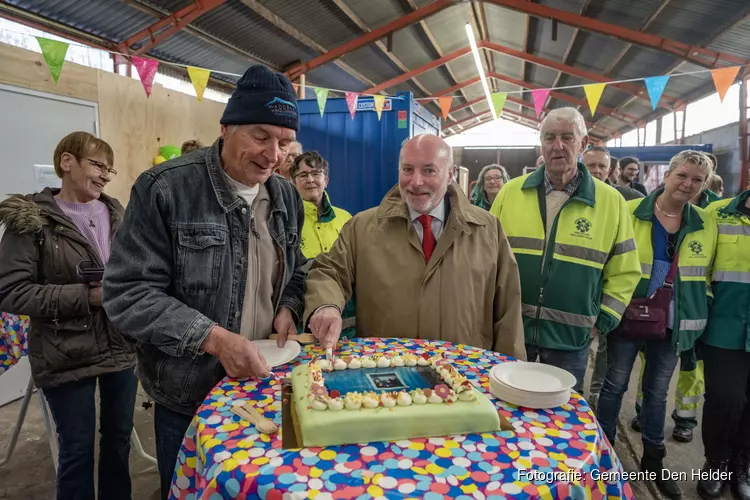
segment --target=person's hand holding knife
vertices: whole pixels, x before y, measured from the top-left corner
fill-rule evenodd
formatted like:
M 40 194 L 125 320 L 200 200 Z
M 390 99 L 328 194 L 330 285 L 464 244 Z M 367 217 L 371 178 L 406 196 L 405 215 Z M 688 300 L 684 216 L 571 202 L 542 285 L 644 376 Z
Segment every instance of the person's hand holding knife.
M 342 320 L 340 310 L 334 306 L 324 306 L 317 309 L 310 318 L 309 322 L 311 331 L 314 337 L 319 341 L 321 345 L 326 351 L 327 359 L 333 360 L 333 353 L 342 332 Z

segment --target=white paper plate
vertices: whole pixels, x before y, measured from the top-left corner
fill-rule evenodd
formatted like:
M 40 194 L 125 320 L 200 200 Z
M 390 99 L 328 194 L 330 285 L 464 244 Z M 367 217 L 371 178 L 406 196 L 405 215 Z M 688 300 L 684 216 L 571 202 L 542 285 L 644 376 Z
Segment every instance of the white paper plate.
M 491 377 L 502 382 L 503 384 L 522 391 L 536 393 L 556 393 L 574 387 L 576 383 L 576 379 L 570 372 L 554 366 L 542 363 L 517 361 L 502 363 L 494 367 L 491 372 Z
M 252 342 L 259 348 L 260 353 L 264 358 L 269 367 L 272 368 L 285 364 L 295 359 L 299 354 L 301 350 L 300 344 L 296 341 L 292 340 L 288 340 L 283 348 L 278 348 L 276 339 L 266 339 L 264 340 L 256 340 Z
M 565 390 L 553 395 L 541 395 L 537 393 L 531 393 L 514 390 L 498 381 L 490 379 L 490 391 L 494 396 L 503 401 L 522 407 L 532 409 L 549 409 L 559 407 L 569 402 L 571 394 L 569 389 Z

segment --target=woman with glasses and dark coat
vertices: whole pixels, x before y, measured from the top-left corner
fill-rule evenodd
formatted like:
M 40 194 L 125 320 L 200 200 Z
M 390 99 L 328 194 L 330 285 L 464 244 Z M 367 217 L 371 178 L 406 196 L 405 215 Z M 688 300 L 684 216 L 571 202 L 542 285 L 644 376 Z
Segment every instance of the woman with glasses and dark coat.
M 689 203 L 704 187 L 711 172 L 711 160 L 702 152 L 686 150 L 673 157 L 662 188 L 643 198 L 629 201 L 642 273 L 641 279 L 632 299 L 646 299 L 659 291 L 658 296 L 667 296 L 666 304 L 653 304 L 650 318 L 655 319 L 662 313 L 663 329 L 645 337 L 642 333 L 648 325 L 636 321 L 640 316 L 624 311 L 621 325 L 608 335 L 608 368 L 597 406 L 597 417 L 610 442 L 615 443 L 616 425 L 622 402 L 638 352 L 643 349 L 646 362 L 642 385 L 644 395 L 640 419 L 644 452 L 641 462 L 641 470 L 655 473 L 655 483 L 662 494 L 671 499 L 680 498 L 681 492 L 676 482 L 662 474 L 666 449 L 664 443 L 664 428 L 669 385 L 681 352 L 692 349 L 698 337 L 702 334 L 707 322 L 710 290 L 708 283 L 717 237 L 716 223 L 706 212 Z
M 115 174 L 112 149 L 107 143 L 86 132 L 75 132 L 62 139 L 54 153 L 54 169 L 62 181 L 61 189 L 48 189 L 29 195 L 14 195 L 0 203 L 0 223 L 6 228 L 0 244 L 0 310 L 30 317 L 28 349 L 33 379 L 49 404 L 58 434 L 59 462 L 57 473 L 57 499 L 91 500 L 95 498 L 94 478 L 96 417 L 95 394 L 98 382 L 100 398 L 100 434 L 98 470 L 98 498 L 112 500 L 131 499 L 129 456 L 137 382 L 134 372 L 135 359 L 134 348 L 113 326 L 102 307 L 102 274 L 109 257 L 112 238 L 122 219 L 123 206 L 102 192 Z
M 494 200 L 502 187 L 506 183 L 510 180 L 507 170 L 503 166 L 496 164 L 492 164 L 483 167 L 478 176 L 477 182 L 472 190 L 470 200 L 472 204 L 486 210 L 490 209 Z

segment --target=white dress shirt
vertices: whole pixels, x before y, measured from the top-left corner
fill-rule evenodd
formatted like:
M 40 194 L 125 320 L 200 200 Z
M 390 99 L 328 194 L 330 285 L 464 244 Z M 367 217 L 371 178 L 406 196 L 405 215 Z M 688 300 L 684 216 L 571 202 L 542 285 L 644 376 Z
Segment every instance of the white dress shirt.
M 431 225 L 433 234 L 437 243 L 444 227 L 446 215 L 446 208 L 445 199 L 443 199 L 438 206 L 433 209 L 428 215 L 433 217 Z M 420 241 L 422 243 L 424 230 L 422 224 L 418 219 L 421 214 L 407 206 L 413 226 L 416 231 Z

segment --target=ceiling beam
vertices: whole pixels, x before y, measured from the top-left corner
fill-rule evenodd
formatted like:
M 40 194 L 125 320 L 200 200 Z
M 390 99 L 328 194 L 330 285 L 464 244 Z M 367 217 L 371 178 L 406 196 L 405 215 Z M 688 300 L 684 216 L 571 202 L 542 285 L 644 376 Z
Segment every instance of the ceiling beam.
M 187 25 L 183 30 L 193 36 L 203 41 L 212 45 L 228 51 L 254 64 L 260 63 L 275 71 L 279 71 L 282 69 L 275 64 L 255 54 L 250 53 L 211 34 L 195 26 Z M 123 2 L 135 9 L 146 13 L 154 17 L 161 17 L 167 15 L 168 11 L 145 4 L 140 0 L 123 0 Z
M 562 58 L 562 63 L 567 65 L 573 48 L 577 40 L 580 29 L 575 28 L 568 44 Z M 584 0 L 580 10 L 580 15 L 585 15 L 590 5 L 591 0 Z M 554 81 L 553 80 L 552 88 L 557 87 L 564 72 L 558 71 Z M 549 104 L 551 98 L 548 96 L 545 106 Z M 530 52 L 527 48 L 524 52 Z
M 453 93 L 457 91 L 481 81 L 481 76 L 477 76 L 470 79 L 456 84 L 448 88 L 442 90 L 433 94 L 433 96 L 445 96 Z
M 376 85 L 362 92 L 368 94 L 375 93 L 404 82 L 412 78 L 428 71 L 442 66 L 451 61 L 468 54 L 471 53 L 471 47 L 467 46 L 443 56 L 438 59 L 429 62 L 419 67 L 401 74 L 391 79 Z
M 743 9 L 717 29 L 701 44 L 706 46 L 710 45 L 719 37 L 741 22 L 745 21 L 750 19 L 750 2 Z M 662 74 L 671 74 L 680 70 L 687 62 L 683 60 L 679 60 L 666 69 Z M 665 114 L 661 110 L 657 110 L 640 120 L 647 123 Z M 708 82 L 705 87 L 707 90 L 701 94 L 703 87 L 699 90 L 697 95 L 701 98 L 711 94 L 711 89 L 714 83 Z M 634 99 L 631 98 L 626 100 L 615 109 L 618 111 L 632 103 Z M 621 128 L 617 133 L 619 135 L 626 133 L 636 127 L 634 126 Z M 687 103 L 692 102 L 692 95 L 683 100 Z
M 397 19 L 326 52 L 308 61 L 298 64 L 287 70 L 286 75 L 295 80 L 300 75 L 325 64 L 334 61 L 344 55 L 359 49 L 384 37 L 389 34 L 402 29 L 420 21 L 455 4 L 457 0 L 436 0 Z
M 335 5 L 341 10 L 346 17 L 365 33 L 368 33 L 372 31 L 362 19 L 346 4 L 344 0 L 332 0 Z M 382 40 L 378 40 L 374 42 L 376 47 L 397 67 L 403 72 L 409 71 L 407 66 L 394 54 Z M 428 96 L 432 93 L 420 82 L 418 78 L 414 77 L 410 81 L 422 92 L 423 96 Z M 435 104 L 437 111 L 441 113 L 439 105 Z M 449 114 L 448 117 L 455 122 L 455 118 Z
M 116 47 L 120 53 L 138 56 L 146 53 L 155 47 L 186 27 L 202 15 L 224 4 L 227 0 L 195 0 L 194 2 L 173 13 L 164 16 L 160 19 L 129 37 Z
M 480 2 L 468 2 L 466 6 L 471 25 L 474 32 L 479 34 L 479 40 L 490 41 L 484 11 L 484 4 Z M 492 53 L 485 51 L 483 55 L 486 66 L 486 71 L 495 72 L 494 61 L 494 56 Z M 494 82 L 488 82 L 491 91 L 495 91 Z
M 700 66 L 711 69 L 724 66 L 750 64 L 750 60 L 739 56 L 720 52 L 698 46 L 680 42 L 656 35 L 642 32 L 614 24 L 608 23 L 574 13 L 534 3 L 527 0 L 484 0 L 485 1 L 503 7 L 539 17 L 558 21 L 573 27 L 604 35 L 612 36 L 631 43 L 674 55 Z
M 538 65 L 563 72 L 590 81 L 600 83 L 607 83 L 609 87 L 613 87 L 639 98 L 646 100 L 650 103 L 645 87 L 629 83 L 610 83 L 610 79 L 602 75 L 588 71 L 572 66 L 531 54 L 495 43 L 480 41 L 478 46 L 514 57 L 519 59 L 523 59 Z M 670 110 L 681 102 L 678 98 L 671 96 L 664 93 L 660 106 Z
M 258 0 L 240 0 L 244 5 L 271 24 L 300 43 L 324 55 L 330 52 L 326 48 L 305 35 L 285 21 L 266 7 Z M 357 79 L 371 86 L 375 85 L 374 82 L 344 62 L 336 59 L 331 61 L 346 72 Z M 291 80 L 296 80 L 302 73 L 296 74 L 293 78 L 288 70 L 287 73 Z
M 444 53 L 437 41 L 425 19 L 421 19 L 418 23 L 418 27 L 415 28 L 421 31 L 424 36 L 429 42 L 430 46 L 434 52 L 440 58 L 444 57 Z M 449 81 L 455 84 L 459 82 L 449 65 L 445 65 L 444 69 Z M 419 10 L 414 0 L 404 0 L 408 6 L 409 13 Z M 466 100 L 468 100 L 464 90 L 461 90 L 461 96 Z

